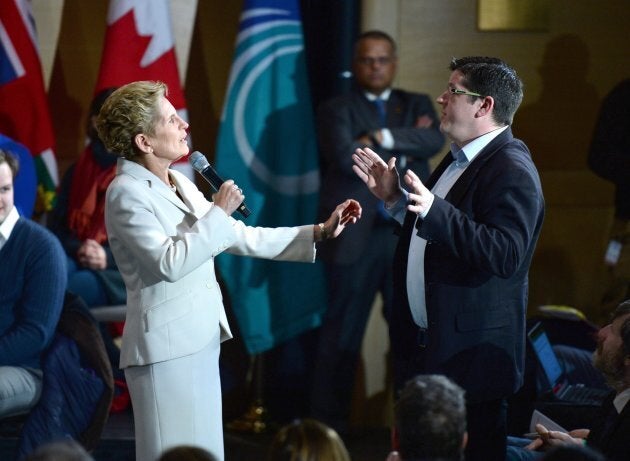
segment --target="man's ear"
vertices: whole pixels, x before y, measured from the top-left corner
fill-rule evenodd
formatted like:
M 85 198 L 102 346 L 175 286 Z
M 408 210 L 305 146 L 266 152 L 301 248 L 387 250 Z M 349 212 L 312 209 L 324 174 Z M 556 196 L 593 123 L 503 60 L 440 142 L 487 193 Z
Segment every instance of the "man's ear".
M 491 115 L 494 108 L 494 101 L 493 97 L 489 96 L 485 96 L 482 101 L 482 104 L 475 115 L 477 117 L 482 117 Z
M 134 142 L 139 150 L 141 152 L 145 154 L 153 154 L 153 148 L 151 147 L 149 138 L 143 133 L 139 133 L 134 136 Z

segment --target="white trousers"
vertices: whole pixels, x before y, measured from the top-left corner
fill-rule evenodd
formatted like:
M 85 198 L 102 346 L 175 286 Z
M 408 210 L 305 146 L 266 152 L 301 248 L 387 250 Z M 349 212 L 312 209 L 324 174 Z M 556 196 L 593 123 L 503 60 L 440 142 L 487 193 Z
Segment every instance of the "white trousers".
M 131 398 L 134 415 L 136 454 L 136 461 L 156 461 L 163 451 L 178 445 L 191 445 L 204 448 L 209 451 L 220 461 L 224 461 L 221 388 L 218 362 L 220 349 L 218 328 L 216 337 L 202 350 L 192 355 L 149 365 L 125 368 L 125 374 Z

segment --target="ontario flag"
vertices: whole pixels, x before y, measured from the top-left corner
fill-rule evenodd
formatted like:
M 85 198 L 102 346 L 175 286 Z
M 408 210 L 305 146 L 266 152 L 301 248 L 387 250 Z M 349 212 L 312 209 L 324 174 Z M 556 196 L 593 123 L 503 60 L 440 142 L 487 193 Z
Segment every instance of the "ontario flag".
M 56 188 L 58 184 L 58 172 L 54 149 L 55 141 L 43 79 L 41 64 L 37 47 L 34 23 L 29 0 L 1 0 L 0 5 L 0 133 L 26 146 L 34 157 L 37 175 L 37 200 L 35 210 L 37 215 L 53 209 Z
M 105 88 L 116 87 L 138 80 L 160 80 L 168 85 L 168 98 L 183 119 L 188 120 L 185 99 L 178 71 L 168 0 L 111 0 L 108 11 L 106 32 L 99 75 L 95 90 L 95 95 Z M 186 159 L 173 166 L 184 173 L 190 178 L 194 178 L 193 171 Z

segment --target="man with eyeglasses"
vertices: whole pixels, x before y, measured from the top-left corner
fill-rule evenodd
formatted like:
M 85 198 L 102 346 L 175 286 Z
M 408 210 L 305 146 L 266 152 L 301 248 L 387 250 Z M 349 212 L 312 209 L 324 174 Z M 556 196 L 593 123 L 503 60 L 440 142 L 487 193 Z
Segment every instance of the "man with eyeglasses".
M 506 456 L 506 399 L 518 390 L 523 382 L 525 347 L 525 324 L 528 290 L 528 271 L 544 217 L 544 201 L 539 176 L 526 145 L 513 137 L 510 125 L 523 96 L 522 82 L 513 69 L 497 58 L 466 57 L 452 60 L 447 88 L 436 100 L 441 106 L 440 130 L 452 140 L 451 150 L 425 183 L 411 170 L 406 170 L 403 179 L 410 192 L 402 188 L 395 158 L 386 161 L 369 148 L 356 150 L 353 156 L 355 173 L 365 182 L 374 195 L 385 202 L 386 209 L 401 227 L 394 265 L 394 305 L 390 321 L 390 331 L 395 389 L 399 389 L 407 379 L 418 373 L 441 373 L 452 379 L 466 391 L 469 443 L 466 449 L 466 460 L 501 460 Z
M 320 216 L 329 216 L 337 197 L 356 197 L 363 206 L 363 219 L 346 235 L 322 245 L 317 252 L 325 263 L 328 282 L 328 307 L 319 335 L 312 385 L 311 400 L 312 415 L 343 433 L 347 427 L 360 349 L 368 318 L 376 296 L 380 291 L 383 301 L 383 311 L 386 317 L 391 308 L 392 292 L 391 265 L 396 242 L 393 232 L 395 225 L 384 210 L 381 202 L 368 191 L 352 171 L 351 155 L 355 148 L 369 146 L 379 150 L 387 160 L 395 154 L 423 179 L 430 173 L 427 160 L 439 152 L 444 143 L 433 104 L 429 96 L 392 88 L 397 66 L 396 44 L 389 35 L 381 31 L 369 31 L 360 35 L 355 44 L 353 62 L 354 88 L 348 93 L 324 102 L 320 107 L 317 115 L 323 189 L 319 210 Z

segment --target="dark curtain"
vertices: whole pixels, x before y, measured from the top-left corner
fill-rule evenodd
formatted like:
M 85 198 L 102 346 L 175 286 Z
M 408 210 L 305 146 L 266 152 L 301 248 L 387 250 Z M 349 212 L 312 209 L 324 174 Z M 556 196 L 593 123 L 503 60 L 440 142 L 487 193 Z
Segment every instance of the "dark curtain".
M 359 0 L 301 0 L 300 4 L 302 15 L 307 63 L 309 73 L 312 99 L 314 109 L 321 102 L 331 97 L 349 91 L 351 84 L 351 64 L 353 43 L 358 35 L 361 13 Z

